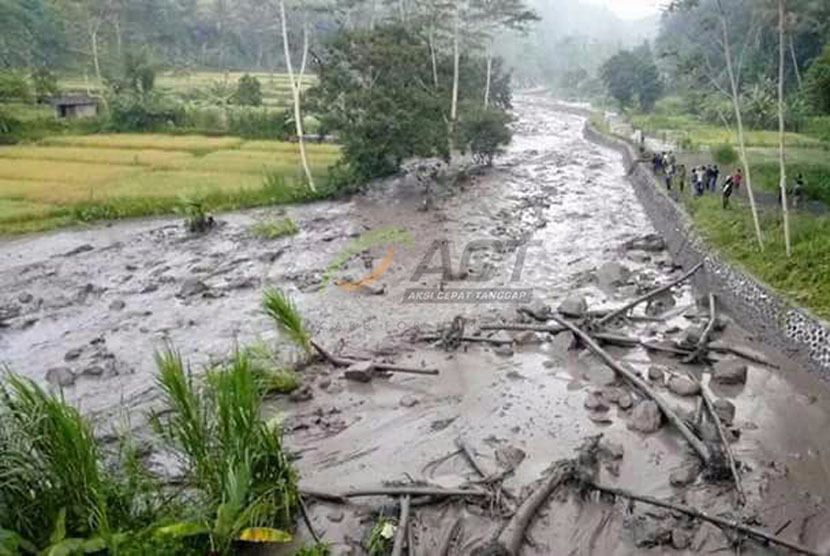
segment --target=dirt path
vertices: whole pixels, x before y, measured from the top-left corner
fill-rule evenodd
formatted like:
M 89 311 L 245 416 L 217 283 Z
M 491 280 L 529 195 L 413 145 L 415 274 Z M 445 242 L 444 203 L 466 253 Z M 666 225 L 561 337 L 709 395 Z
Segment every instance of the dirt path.
M 620 156 L 583 140 L 581 118 L 555 113 L 543 97 L 518 98 L 515 141 L 495 169 L 440 197 L 433 210 L 422 212 L 424 197 L 414 178 L 392 180 L 347 203 L 324 203 L 287 209 L 302 231 L 296 236 L 269 242 L 255 237 L 249 228 L 257 219 L 273 216 L 273 209 L 220 216 L 224 226 L 205 237 L 189 238 L 175 220 L 154 220 L 19 239 L 0 246 L 0 299 L 7 327 L 0 330 L 0 361 L 43 382 L 64 380 L 66 397 L 97 417 L 102 437 L 118 423 L 119 405 L 131 408 L 132 425 L 141 428 L 143 411 L 156 401 L 152 352 L 170 341 L 197 367 L 227 353 L 235 344 L 280 343 L 259 309 L 262 287 L 273 284 L 291 292 L 317 338 L 334 351 L 375 354 L 406 365 L 438 367 L 440 377 L 397 376 L 363 385 L 343 380 L 338 371 L 316 364 L 303 372 L 311 399 L 276 399 L 268 411 L 284 417 L 288 444 L 296 453 L 304 487 L 331 491 L 410 479 L 455 487 L 476 476 L 463 456 L 454 455 L 456 438 L 464 438 L 493 469 L 521 460 L 504 487 L 518 497 L 557 459 L 570 457 L 587 436 L 601 433 L 623 451 L 622 459 L 604 461 L 599 482 L 667 499 L 679 500 L 714 513 L 734 511 L 729 483 L 670 486 L 670 475 L 693 461 L 680 436 L 666 426 L 649 435 L 629 429 L 633 412 L 612 404 L 605 413 L 585 410 L 593 392 L 622 387 L 597 359 L 582 351 L 569 351 L 569 338 L 516 333 L 510 349 L 471 345 L 451 353 L 411 339 L 420 332 L 434 332 L 462 315 L 471 334 L 482 323 L 517 320 L 517 305 L 509 303 L 403 303 L 408 289 L 503 288 L 531 292 L 536 302 L 556 306 L 572 292 L 584 295 L 592 309 L 617 306 L 642 291 L 679 275 L 665 252 L 626 251 L 624 243 L 654 231 L 625 179 Z M 742 511 L 771 530 L 810 546 L 828 548 L 827 501 L 830 496 L 830 394 L 825 384 L 789 365 L 785 354 L 765 353 L 784 369 L 750 366 L 746 385 L 712 387 L 714 394 L 736 405 L 734 450 L 742 464 L 749 505 Z M 607 503 L 562 495 L 546 509 L 530 530 L 526 554 L 607 554 L 676 553 L 675 545 L 703 554 L 727 546 L 728 539 L 714 527 L 695 525 L 640 505 L 633 514 Z M 460 503 L 414 508 L 418 554 L 434 554 L 440 538 L 460 516 L 465 524 L 455 553 L 466 553 L 504 523 L 485 509 Z M 311 508 L 315 524 L 338 553 L 353 554 L 383 499 L 369 499 L 368 505 L 338 506 L 316 503 Z M 669 319 L 629 325 L 622 333 L 672 341 L 706 314 L 694 306 L 698 293 L 685 286 L 670 300 Z M 382 266 L 392 247 L 391 263 L 377 281 L 357 293 L 326 282 L 327 272 L 343 253 L 355 252 L 332 278 L 355 280 Z M 637 349 L 611 349 L 645 376 L 655 364 L 692 372 L 709 382 L 709 374 Z M 438 272 L 414 276 L 426 254 L 446 239 L 454 275 L 448 282 Z M 727 341 L 764 351 L 733 322 L 725 331 Z M 481 240 L 502 240 L 503 244 L 480 244 L 467 269 L 458 269 L 464 247 Z M 657 386 L 674 406 L 691 413 L 695 402 Z M 517 251 L 507 241 L 532 240 L 515 281 Z M 409 242 L 366 241 L 392 231 Z M 494 265 L 494 278 L 482 283 L 483 263 Z M 167 459 L 153 453 L 158 470 L 171 472 Z M 768 551 L 754 544 L 744 548 L 748 554 Z M 428 267 L 440 264 L 440 244 Z

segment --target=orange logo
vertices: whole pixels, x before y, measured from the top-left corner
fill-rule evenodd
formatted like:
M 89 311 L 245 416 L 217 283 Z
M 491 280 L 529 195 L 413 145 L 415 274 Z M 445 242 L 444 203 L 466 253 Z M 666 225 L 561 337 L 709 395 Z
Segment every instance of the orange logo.
M 394 247 L 390 247 L 387 254 L 376 268 L 371 273 L 356 281 L 341 281 L 335 282 L 335 285 L 347 291 L 356 291 L 371 284 L 381 277 L 388 269 L 392 262 L 394 254 Z

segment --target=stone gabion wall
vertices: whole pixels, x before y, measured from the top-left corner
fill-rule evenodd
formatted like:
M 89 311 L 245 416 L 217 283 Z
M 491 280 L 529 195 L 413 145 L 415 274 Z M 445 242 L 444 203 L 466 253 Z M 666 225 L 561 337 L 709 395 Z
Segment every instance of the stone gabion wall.
M 637 163 L 634 145 L 623 139 L 602 134 L 586 122 L 584 131 L 586 139 L 620 152 L 629 171 L 629 179 L 654 226 L 663 236 L 677 262 L 687 267 L 705 260 L 705 272 L 695 276 L 696 286 L 705 291 L 712 291 L 744 328 L 751 332 L 761 341 L 776 348 L 826 379 L 830 380 L 830 325 L 803 309 L 793 306 L 756 279 L 736 266 L 724 260 L 702 240 L 693 227 L 691 219 L 683 208 L 671 198 L 665 188 L 659 186 L 650 169 L 650 164 Z

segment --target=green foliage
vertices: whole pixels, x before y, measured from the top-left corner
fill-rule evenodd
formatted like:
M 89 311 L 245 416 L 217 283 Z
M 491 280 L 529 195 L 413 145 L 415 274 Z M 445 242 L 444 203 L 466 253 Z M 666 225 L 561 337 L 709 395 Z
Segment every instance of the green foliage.
M 57 78 L 48 68 L 42 67 L 32 72 L 31 79 L 34 89 L 36 99 L 38 103 L 45 103 L 51 98 L 59 95 L 60 91 L 58 84 Z
M 391 552 L 393 545 L 395 530 L 395 522 L 382 514 L 375 523 L 366 542 L 366 549 L 369 556 L 388 556 Z
M 512 135 L 509 125 L 511 118 L 506 112 L 493 108 L 486 108 L 478 103 L 468 102 L 462 108 L 459 123 L 459 146 L 464 150 L 469 150 L 477 163 L 491 165 L 495 157 L 503 152 L 502 147 L 510 142 Z
M 110 115 L 107 127 L 109 131 L 122 132 L 148 132 L 169 130 L 182 125 L 185 120 L 185 111 L 180 105 L 176 105 L 167 98 L 161 95 L 129 92 L 124 92 L 113 97 L 110 102 Z
M 635 89 L 637 94 L 640 110 L 644 112 L 651 112 L 654 108 L 657 101 L 663 93 L 663 84 L 649 44 L 646 42 L 640 47 L 636 49 L 633 53 L 636 59 L 635 74 Z
M 156 69 L 150 58 L 148 51 L 144 49 L 127 51 L 124 56 L 124 88 L 140 94 L 146 94 L 151 92 L 155 88 L 156 74 Z
M 331 556 L 331 549 L 327 544 L 321 543 L 315 545 L 305 546 L 301 548 L 296 552 L 295 551 L 294 556 Z
M 729 144 L 721 144 L 710 147 L 713 160 L 718 164 L 722 166 L 730 166 L 738 162 L 739 154 L 733 146 Z
M 198 381 L 187 372 L 179 354 L 169 349 L 157 355 L 160 385 L 170 412 L 163 417 L 156 415 L 152 420 L 155 430 L 186 463 L 189 477 L 208 510 L 195 520 L 180 522 L 167 527 L 159 533 L 179 538 L 209 533 L 212 550 L 225 553 L 244 530 L 251 527 L 274 527 L 285 529 L 291 526 L 298 500 L 297 477 L 283 450 L 281 432 L 260 420 L 262 396 L 249 356 L 239 351 L 226 367 L 208 371 L 204 381 Z
M 235 103 L 240 105 L 257 107 L 262 105 L 262 89 L 260 81 L 256 77 L 246 74 L 239 79 L 234 99 Z
M 31 103 L 34 99 L 33 95 L 26 78 L 23 74 L 13 71 L 6 71 L 0 70 L 0 103 L 15 102 Z
M 811 64 L 806 77 L 806 87 L 809 100 L 814 111 L 819 115 L 830 115 L 830 45 L 825 47 L 821 56 Z
M 821 117 L 811 118 L 808 120 L 806 132 L 811 135 L 829 144 L 830 144 L 830 116 Z
M 298 233 L 299 229 L 294 221 L 287 217 L 267 220 L 262 220 L 258 222 L 253 226 L 252 231 L 255 235 L 262 238 L 271 240 L 290 235 L 294 235 Z
M 310 337 L 303 320 L 292 299 L 279 289 L 269 289 L 265 292 L 263 304 L 265 312 L 273 321 L 279 331 L 284 334 L 307 353 L 311 351 Z
M 211 229 L 215 223 L 213 217 L 206 212 L 204 202 L 198 199 L 193 199 L 185 201 L 185 227 L 191 233 L 204 233 Z
M 23 126 L 21 121 L 14 117 L 1 106 L 0 107 L 0 145 L 7 144 L 11 144 L 17 142 L 19 134 L 22 130 Z
M 237 107 L 227 110 L 227 130 L 229 134 L 248 139 L 262 139 L 287 140 L 294 130 L 290 114 L 288 110 L 257 109 Z
M 636 91 L 636 70 L 638 63 L 636 58 L 630 51 L 624 50 L 619 52 L 606 61 L 601 68 L 600 73 L 602 79 L 611 95 L 623 109 L 631 105 Z

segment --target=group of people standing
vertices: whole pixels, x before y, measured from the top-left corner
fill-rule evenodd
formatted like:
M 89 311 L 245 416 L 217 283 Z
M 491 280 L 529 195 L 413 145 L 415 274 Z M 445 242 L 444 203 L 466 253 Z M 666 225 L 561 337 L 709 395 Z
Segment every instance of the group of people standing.
M 677 184 L 681 193 L 685 191 L 686 184 L 689 174 L 685 164 L 677 164 L 676 157 L 672 151 L 659 153 L 654 153 L 652 157 L 653 170 L 656 175 L 664 175 L 666 188 L 671 191 L 674 184 Z M 716 165 L 693 167 L 690 173 L 692 187 L 697 197 L 702 197 L 706 191 L 716 194 L 718 193 L 718 182 L 721 172 L 720 168 Z M 729 208 L 729 201 L 734 192 L 739 190 L 743 182 L 743 173 L 739 167 L 734 173 L 728 176 L 722 185 L 723 209 Z

